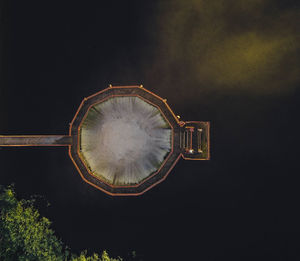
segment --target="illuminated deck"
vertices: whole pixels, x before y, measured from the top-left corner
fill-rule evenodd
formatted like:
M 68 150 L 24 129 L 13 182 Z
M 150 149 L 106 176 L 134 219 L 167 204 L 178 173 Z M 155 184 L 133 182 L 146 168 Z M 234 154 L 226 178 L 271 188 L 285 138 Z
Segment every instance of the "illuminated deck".
M 110 87 L 86 98 L 82 101 L 69 127 L 69 135 L 48 135 L 0 136 L 0 146 L 69 146 L 69 155 L 83 180 L 98 189 L 110 195 L 139 195 L 143 193 L 164 180 L 168 175 L 179 159 L 181 157 L 187 160 L 210 160 L 210 145 L 209 130 L 210 126 L 209 122 L 199 121 L 181 121 L 173 112 L 168 105 L 166 100 L 160 97 L 140 86 L 110 86 Z M 115 97 L 136 97 L 150 105 L 154 106 L 159 112 L 171 128 L 171 145 L 170 150 L 165 156 L 163 161 L 156 171 L 152 172 L 145 178 L 140 179 L 132 184 L 119 184 L 101 177 L 102 176 L 94 172 L 82 151 L 81 137 L 82 125 L 90 110 L 96 105 Z

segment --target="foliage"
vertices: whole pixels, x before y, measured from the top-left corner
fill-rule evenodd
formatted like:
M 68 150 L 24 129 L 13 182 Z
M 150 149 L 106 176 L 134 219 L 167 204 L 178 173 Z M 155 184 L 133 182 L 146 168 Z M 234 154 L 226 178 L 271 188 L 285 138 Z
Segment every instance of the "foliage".
M 54 235 L 54 231 L 50 228 L 51 222 L 46 218 L 41 216 L 34 206 L 34 200 L 17 200 L 13 186 L 9 186 L 6 188 L 0 186 L 0 260 L 7 261 L 13 261 L 17 260 L 22 261 L 69 261 L 121 261 L 121 258 L 115 259 L 109 257 L 106 251 L 103 251 L 101 258 L 96 252 L 91 257 L 87 256 L 87 251 L 84 251 L 78 256 L 74 254 L 70 253 L 69 249 L 63 245 L 62 241 Z
M 82 251 L 84 252 L 81 252 L 80 256 L 70 259 L 73 261 L 122 261 L 122 258 L 118 257 L 117 259 L 111 258 L 109 257 L 107 252 L 105 251 L 104 250 L 101 257 L 99 257 L 99 255 L 94 253 L 93 256 L 89 257 L 86 257 L 87 253 L 87 251 Z

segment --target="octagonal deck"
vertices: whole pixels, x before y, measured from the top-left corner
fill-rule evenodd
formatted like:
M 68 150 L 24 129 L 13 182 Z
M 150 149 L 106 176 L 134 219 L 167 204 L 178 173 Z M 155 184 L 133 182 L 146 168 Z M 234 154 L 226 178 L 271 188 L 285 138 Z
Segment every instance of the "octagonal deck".
M 143 88 L 139 86 L 121 86 L 123 87 L 114 86 L 106 89 L 84 99 L 81 104 L 73 120 L 70 125 L 70 136 L 72 136 L 72 144 L 69 151 L 70 156 L 78 170 L 81 176 L 86 182 L 107 193 L 113 195 L 137 195 L 143 193 L 158 183 L 164 180 L 179 158 L 181 154 L 179 143 L 179 138 L 180 128 L 178 120 L 167 104 L 165 100 Z M 123 97 L 125 96 L 138 97 L 157 107 L 161 113 L 169 123 L 172 129 L 172 146 L 170 152 L 165 160 L 158 170 L 140 183 L 126 186 L 114 186 L 113 184 L 109 184 L 91 173 L 80 156 L 80 126 L 86 114 L 91 106 L 111 97 L 119 97 L 117 96 Z
M 111 185 L 133 185 L 137 184 L 158 170 L 171 150 L 172 142 L 172 130 L 170 125 L 161 113 L 158 108 L 136 96 L 124 96 L 105 99 L 98 103 L 91 106 L 87 112 L 80 126 L 80 156 L 86 166 L 88 171 L 103 181 Z

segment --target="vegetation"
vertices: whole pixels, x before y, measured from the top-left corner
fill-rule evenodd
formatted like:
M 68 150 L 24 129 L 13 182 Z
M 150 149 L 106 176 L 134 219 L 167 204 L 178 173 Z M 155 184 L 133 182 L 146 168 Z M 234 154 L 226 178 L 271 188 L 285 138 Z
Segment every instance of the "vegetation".
M 110 258 L 106 251 L 103 251 L 101 256 L 95 253 L 91 256 L 87 256 L 87 251 L 84 251 L 78 256 L 70 251 L 62 242 L 62 241 L 55 236 L 54 231 L 50 228 L 51 222 L 46 218 L 41 216 L 34 206 L 34 200 L 17 200 L 14 190 L 12 186 L 7 187 L 7 188 L 0 186 L 0 260 L 7 261 L 26 261 L 108 261 L 121 261 L 120 256 L 116 259 Z

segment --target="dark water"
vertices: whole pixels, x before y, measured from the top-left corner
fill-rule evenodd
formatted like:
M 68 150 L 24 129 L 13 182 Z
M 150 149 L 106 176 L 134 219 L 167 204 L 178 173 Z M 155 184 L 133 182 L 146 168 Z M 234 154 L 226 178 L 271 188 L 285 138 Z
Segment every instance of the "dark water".
M 159 79 L 147 77 L 145 62 L 156 49 L 147 30 L 155 14 L 154 4 L 132 1 L 98 3 L 81 5 L 63 3 L 26 3 L 22 1 L 15 1 L 3 7 L 3 63 L 1 91 L 1 134 L 65 134 L 78 106 L 83 98 L 107 87 L 109 83 L 127 85 L 142 84 L 146 88 L 167 99 L 170 106 L 184 120 L 211 120 L 211 160 L 200 162 L 180 160 L 165 181 L 139 197 L 111 197 L 83 182 L 68 156 L 66 148 L 0 148 L 0 185 L 14 183 L 19 196 L 25 198 L 33 194 L 43 195 L 52 205 L 47 209 L 43 208 L 41 212 L 53 221 L 52 227 L 68 246 L 76 252 L 87 248 L 90 252 L 106 249 L 113 255 L 127 256 L 133 249 L 145 260 L 237 260 L 285 260 L 296 256 L 295 229 L 299 196 L 295 177 L 299 173 L 298 158 L 299 127 L 298 122 L 299 84 L 295 83 L 294 91 L 278 95 L 254 93 L 237 90 L 220 91 L 178 85 L 175 77 L 172 86 L 164 86 Z M 177 93 L 185 93 L 182 98 Z

